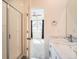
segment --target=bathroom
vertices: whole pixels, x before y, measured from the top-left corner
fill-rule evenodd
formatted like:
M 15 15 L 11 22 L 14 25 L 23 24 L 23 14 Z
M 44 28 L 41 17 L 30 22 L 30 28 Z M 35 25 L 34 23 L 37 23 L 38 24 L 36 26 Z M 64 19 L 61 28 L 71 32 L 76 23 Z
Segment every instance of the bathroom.
M 2 10 L 3 8 L 2 15 L 2 30 L 2 35 L 3 39 L 2 40 L 2 50 L 3 48 L 2 55 L 3 59 L 76 59 L 77 57 L 77 4 L 77 0 L 2 0 Z

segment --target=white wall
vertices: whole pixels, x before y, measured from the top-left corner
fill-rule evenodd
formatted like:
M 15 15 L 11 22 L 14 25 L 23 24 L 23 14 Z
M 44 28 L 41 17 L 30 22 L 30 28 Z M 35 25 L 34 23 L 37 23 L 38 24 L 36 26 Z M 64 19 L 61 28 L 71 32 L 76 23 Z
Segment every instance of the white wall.
M 49 0 L 51 1 L 47 0 L 31 0 L 31 8 L 41 8 L 45 9 L 45 34 L 46 36 L 55 37 L 60 37 L 58 36 L 62 37 L 65 37 L 66 35 L 66 8 L 68 1 L 69 0 Z M 58 23 L 55 25 L 53 25 L 52 22 L 54 20 Z
M 77 34 L 77 0 L 70 0 L 67 7 L 67 34 L 72 34 L 75 38 Z
M 76 0 L 49 0 L 51 1 L 47 0 L 31 0 L 31 8 L 41 8 L 45 9 L 45 34 L 46 36 L 55 37 L 60 37 L 58 36 L 63 37 L 67 36 L 65 35 L 70 33 L 75 36 L 76 36 L 76 26 L 78 26 L 74 23 L 76 23 L 76 8 L 77 10 L 76 5 Z M 52 21 L 54 20 L 58 23 L 56 25 L 52 25 Z M 66 25 L 66 21 L 67 19 L 67 23 Z M 66 28 L 67 29 L 67 33 L 66 30 Z M 66 27 L 67 25 L 67 28 Z

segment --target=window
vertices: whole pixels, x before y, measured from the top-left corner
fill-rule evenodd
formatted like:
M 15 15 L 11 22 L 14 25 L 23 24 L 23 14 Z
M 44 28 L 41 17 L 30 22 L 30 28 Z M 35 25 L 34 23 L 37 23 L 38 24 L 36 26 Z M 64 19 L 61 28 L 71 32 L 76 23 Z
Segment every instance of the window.
M 31 12 L 31 37 L 34 39 L 43 39 L 44 37 L 44 10 L 42 9 L 32 9 Z

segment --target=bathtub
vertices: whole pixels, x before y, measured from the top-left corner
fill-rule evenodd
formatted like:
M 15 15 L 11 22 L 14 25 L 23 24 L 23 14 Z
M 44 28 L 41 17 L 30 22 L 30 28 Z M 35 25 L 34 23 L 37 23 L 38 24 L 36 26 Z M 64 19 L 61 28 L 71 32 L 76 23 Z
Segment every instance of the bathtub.
M 49 59 L 62 59 L 59 54 L 56 50 L 54 46 L 53 48 L 53 46 L 50 42 L 49 47 Z

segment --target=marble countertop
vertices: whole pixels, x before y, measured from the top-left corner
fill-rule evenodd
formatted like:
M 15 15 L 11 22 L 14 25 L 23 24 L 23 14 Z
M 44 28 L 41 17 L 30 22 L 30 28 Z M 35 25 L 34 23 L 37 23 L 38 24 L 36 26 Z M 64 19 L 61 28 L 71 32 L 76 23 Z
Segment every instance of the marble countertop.
M 68 40 L 64 39 L 51 39 L 50 41 L 56 50 L 62 58 L 63 59 L 77 59 L 77 54 L 76 56 L 77 52 L 77 43 L 75 42 L 68 42 Z

